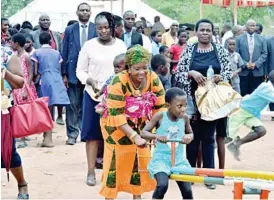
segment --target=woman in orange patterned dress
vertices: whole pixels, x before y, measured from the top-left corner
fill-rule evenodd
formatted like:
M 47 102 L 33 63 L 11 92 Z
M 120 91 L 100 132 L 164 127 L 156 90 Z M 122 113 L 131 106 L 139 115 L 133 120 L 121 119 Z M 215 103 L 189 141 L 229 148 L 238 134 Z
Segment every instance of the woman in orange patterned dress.
M 112 199 L 116 198 L 118 192 L 126 192 L 132 194 L 134 199 L 140 199 L 143 193 L 153 191 L 156 186 L 155 181 L 149 177 L 147 170 L 147 165 L 150 160 L 150 150 L 146 145 L 146 141 L 140 137 L 140 132 L 148 119 L 149 121 L 153 114 L 165 108 L 164 89 L 158 77 L 155 73 L 148 70 L 148 66 L 150 57 L 148 51 L 138 44 L 128 50 L 126 54 L 126 64 L 127 70 L 122 72 L 114 77 L 111 84 L 108 88 L 107 104 L 108 116 L 101 118 L 101 127 L 105 143 L 104 160 L 102 183 L 100 194 L 107 199 Z

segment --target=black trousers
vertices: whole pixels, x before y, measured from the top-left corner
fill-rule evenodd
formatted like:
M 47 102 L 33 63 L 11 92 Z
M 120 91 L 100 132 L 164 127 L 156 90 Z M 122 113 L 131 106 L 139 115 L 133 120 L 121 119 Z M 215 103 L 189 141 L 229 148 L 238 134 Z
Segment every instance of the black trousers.
M 194 136 L 194 137 L 193 141 L 189 144 L 188 144 L 186 149 L 187 157 L 187 158 L 189 162 L 192 167 L 196 167 L 196 163 L 200 144 L 202 144 L 202 151 L 203 167 L 206 168 L 215 168 L 214 163 L 214 155 L 215 139 L 214 134 L 215 136 L 216 125 L 218 120 L 212 121 L 205 121 L 201 119 L 197 120 L 192 120 L 190 121 Z
M 270 109 L 270 111 L 274 111 L 274 103 L 270 103 L 269 105 Z
M 157 182 L 156 190 L 154 191 L 152 199 L 163 199 L 165 194 L 167 191 L 169 182 L 169 178 L 167 174 L 163 172 L 158 172 L 160 173 L 155 174 L 155 178 Z M 187 182 L 177 181 L 176 182 L 181 192 L 183 199 L 193 199 L 192 189 L 191 187 L 191 183 Z
M 240 76 L 240 83 L 241 95 L 244 96 L 248 94 L 250 94 L 263 82 L 264 78 L 263 76 L 258 77 L 254 77 L 252 73 L 248 73 L 250 74 L 247 76 Z

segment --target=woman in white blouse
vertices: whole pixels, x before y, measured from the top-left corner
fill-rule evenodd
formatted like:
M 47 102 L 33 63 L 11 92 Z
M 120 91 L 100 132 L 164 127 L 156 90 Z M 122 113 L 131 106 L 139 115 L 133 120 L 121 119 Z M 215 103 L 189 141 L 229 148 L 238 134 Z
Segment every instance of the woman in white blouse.
M 114 18 L 112 14 L 107 12 L 100 12 L 95 19 L 96 30 L 98 37 L 90 40 L 85 43 L 79 55 L 76 73 L 77 77 L 81 82 L 81 83 L 86 85 L 83 100 L 83 112 L 81 136 L 81 140 L 86 142 L 86 148 L 88 167 L 87 184 L 91 186 L 96 185 L 95 168 L 96 159 L 98 148 L 98 143 L 103 140 L 99 122 L 100 116 L 95 111 L 95 107 L 102 98 L 95 99 L 95 93 L 102 88 L 105 83 L 114 73 L 113 61 L 116 56 L 122 53 L 126 53 L 126 47 L 124 42 L 114 36 L 115 29 Z

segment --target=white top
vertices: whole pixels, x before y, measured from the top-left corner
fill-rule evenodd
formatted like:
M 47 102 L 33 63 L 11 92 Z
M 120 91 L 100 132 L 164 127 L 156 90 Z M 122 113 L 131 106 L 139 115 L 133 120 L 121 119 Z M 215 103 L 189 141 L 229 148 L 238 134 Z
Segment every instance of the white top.
M 79 30 L 80 42 L 81 44 L 82 38 L 82 32 L 83 28 L 82 25 L 84 25 L 83 23 L 79 22 Z M 86 24 L 85 25 L 87 25 L 86 30 L 85 28 L 87 38 L 85 39 L 88 40 L 88 34 L 89 26 L 89 22 Z
M 127 49 L 124 42 L 121 40 L 116 38 L 115 42 L 111 45 L 103 45 L 98 42 L 97 38 L 93 38 L 93 39 L 86 41 L 80 52 L 77 65 L 76 74 L 77 78 L 81 81 L 81 83 L 86 85 L 85 89 L 92 99 L 96 101 L 101 101 L 101 98 L 97 99 L 94 98 L 94 92 L 92 87 L 86 84 L 87 79 L 90 78 L 98 82 L 97 89 L 101 89 L 106 82 L 114 73 L 114 68 L 113 64 L 114 58 L 118 55 L 122 53 L 126 53 Z
M 147 35 L 142 34 L 143 46 L 146 50 L 148 50 L 149 53 L 152 54 L 152 43 L 150 39 L 148 38 L 150 37 L 145 36 Z
M 226 32 L 222 38 L 222 46 L 225 46 L 225 43 L 228 38 L 233 37 L 233 34 L 231 30 L 230 30 Z

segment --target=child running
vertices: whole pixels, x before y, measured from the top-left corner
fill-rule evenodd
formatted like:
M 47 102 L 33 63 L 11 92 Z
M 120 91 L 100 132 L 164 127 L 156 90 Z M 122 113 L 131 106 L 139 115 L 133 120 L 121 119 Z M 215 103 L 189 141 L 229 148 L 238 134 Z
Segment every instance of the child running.
M 61 67 L 62 59 L 60 53 L 52 48 L 50 45 L 51 41 L 51 37 L 49 33 L 43 31 L 39 36 L 39 40 L 42 47 L 35 51 L 31 59 L 34 61 L 35 69 L 35 73 L 36 79 L 40 80 L 38 81 L 40 88 L 39 96 L 44 97 L 49 97 L 48 107 L 52 111 L 53 106 L 58 105 L 69 105 L 70 103 L 67 93 L 66 88 L 63 82 L 61 74 Z M 53 147 L 52 135 L 52 131 L 44 133 L 44 139 L 42 143 L 41 147 Z
M 111 82 L 113 78 L 116 75 L 113 75 L 107 80 L 105 84 L 101 89 L 101 90 L 96 93 L 95 96 L 96 99 L 102 95 L 104 94 L 104 96 L 101 102 L 95 107 L 98 114 L 104 115 L 104 111 L 106 111 L 106 101 L 105 101 L 107 97 L 107 87 Z M 114 66 L 114 70 L 115 74 L 117 74 L 125 70 L 126 69 L 125 64 L 125 53 L 122 53 L 114 58 L 113 64 Z
M 269 81 L 260 84 L 256 90 L 249 95 L 245 96 L 242 101 L 239 110 L 233 114 L 229 119 L 229 137 L 234 140 L 227 146 L 228 149 L 239 162 L 240 150 L 240 146 L 246 143 L 248 143 L 258 139 L 262 137 L 266 134 L 266 130 L 263 124 L 260 119 L 260 113 L 269 103 L 274 102 L 274 70 L 269 73 Z M 242 125 L 244 125 L 253 130 L 242 139 L 238 136 L 236 137 L 238 130 Z
M 154 56 L 153 56 L 151 60 L 151 67 L 153 70 L 159 77 L 163 85 L 165 90 L 169 89 L 171 88 L 171 84 L 169 79 L 167 75 L 169 70 L 169 64 L 167 60 L 164 55 L 158 54 Z
M 171 148 L 169 142 L 167 145 L 166 143 L 168 139 L 180 139 L 182 143 L 176 144 L 175 167 L 190 167 L 190 165 L 184 154 L 185 150 L 185 144 L 189 144 L 193 139 L 193 135 L 189 119 L 185 113 L 187 101 L 187 97 L 185 92 L 179 88 L 174 87 L 166 91 L 165 100 L 169 109 L 165 112 L 160 112 L 155 115 L 146 125 L 141 133 L 141 137 L 145 139 L 154 140 L 158 141 L 151 160 L 148 166 L 148 170 L 151 176 L 155 178 L 157 182 L 157 187 L 153 194 L 152 199 L 163 199 L 166 192 L 168 188 L 169 176 L 171 173 L 172 162 L 171 159 Z M 193 199 L 193 196 L 191 187 L 191 183 L 185 182 L 177 181 L 178 186 L 181 192 L 183 199 Z M 156 126 L 156 134 L 152 134 L 151 132 Z

